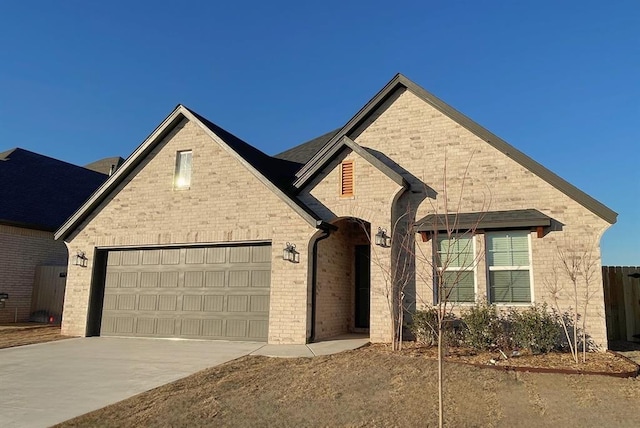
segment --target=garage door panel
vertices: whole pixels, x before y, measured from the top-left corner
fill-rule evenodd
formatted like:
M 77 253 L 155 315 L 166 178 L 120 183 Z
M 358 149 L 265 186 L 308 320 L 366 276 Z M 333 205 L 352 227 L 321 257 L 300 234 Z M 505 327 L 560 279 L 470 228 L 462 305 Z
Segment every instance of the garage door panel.
M 249 311 L 253 313 L 263 312 L 268 314 L 269 308 L 269 296 L 252 295 L 254 296 L 250 296 L 250 306 Z
M 177 295 L 158 295 L 158 311 L 170 311 L 174 312 L 177 308 Z
M 270 277 L 271 273 L 270 270 L 255 270 L 251 272 L 251 276 L 250 287 L 270 287 Z
M 225 287 L 226 282 L 225 281 L 225 271 L 207 271 L 205 274 L 205 287 Z
M 186 249 L 186 257 L 185 264 L 196 264 L 200 265 L 204 264 L 205 258 L 205 248 L 192 248 L 190 249 Z
M 156 311 L 157 307 L 157 303 L 158 297 L 155 293 L 150 295 L 140 295 L 138 302 L 138 311 Z
M 136 333 L 143 336 L 152 335 L 156 335 L 156 318 L 148 318 L 138 317 L 136 325 Z
M 109 289 L 110 288 L 117 288 L 119 285 L 120 278 L 120 274 L 117 272 L 107 272 L 105 280 L 105 288 Z
M 185 272 L 184 277 L 184 287 L 200 288 L 204 285 L 204 271 L 195 271 L 193 272 Z
M 196 295 L 184 295 L 182 298 L 182 311 L 193 311 L 202 312 L 202 296 Z
M 203 310 L 206 312 L 223 312 L 224 308 L 224 295 L 205 295 L 204 298 L 204 306 Z
M 156 322 L 156 335 L 163 337 L 170 337 L 175 336 L 176 332 L 175 326 L 176 320 L 172 318 L 158 318 Z
M 224 336 L 223 331 L 223 327 L 224 323 L 222 319 L 203 319 L 202 322 L 202 337 L 217 338 Z
M 215 247 L 211 248 L 206 248 L 206 264 L 223 264 L 226 262 L 226 258 L 227 248 L 223 247 Z
M 249 271 L 230 271 L 229 273 L 228 286 L 231 287 L 249 287 Z
M 175 271 L 170 271 L 168 272 L 160 272 L 160 287 L 169 288 L 178 288 L 179 272 Z
M 154 337 L 179 337 L 238 340 L 267 340 L 268 328 L 271 246 L 239 246 L 129 250 L 115 250 L 109 252 L 105 284 L 105 293 L 101 333 L 105 335 L 124 335 Z
M 142 256 L 142 264 L 145 265 L 159 265 L 160 263 L 162 250 L 141 250 Z
M 181 321 L 181 330 L 180 332 L 182 336 L 192 336 L 196 337 L 201 336 L 201 320 L 197 319 L 183 318 Z
M 248 336 L 253 339 L 256 339 L 268 336 L 268 322 L 264 320 L 249 320 L 249 327 Z
M 252 263 L 270 263 L 271 257 L 271 246 L 260 246 L 258 247 L 252 247 Z
M 166 249 L 162 250 L 162 255 L 161 264 L 166 265 L 175 265 L 179 264 L 180 260 L 180 250 L 178 249 Z
M 138 251 L 124 251 L 122 252 L 121 253 L 121 265 L 126 266 L 135 266 L 139 264 L 140 260 L 140 252 Z

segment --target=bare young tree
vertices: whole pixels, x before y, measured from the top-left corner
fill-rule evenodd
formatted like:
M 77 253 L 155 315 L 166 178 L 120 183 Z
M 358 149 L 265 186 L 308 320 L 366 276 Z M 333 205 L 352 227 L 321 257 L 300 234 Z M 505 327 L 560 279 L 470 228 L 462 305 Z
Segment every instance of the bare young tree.
M 420 282 L 433 292 L 436 312 L 438 359 L 438 389 L 439 427 L 444 425 L 444 358 L 447 345 L 445 339 L 454 306 L 460 302 L 460 286 L 469 279 L 480 260 L 484 257 L 482 248 L 477 250 L 473 244 L 473 238 L 476 234 L 479 225 L 489 208 L 491 198 L 489 188 L 483 195 L 481 204 L 472 216 L 467 215 L 465 223 L 461 222 L 464 201 L 469 169 L 473 156 L 470 157 L 462 174 L 460 186 L 453 204 L 448 200 L 453 195 L 449 188 L 446 155 L 445 153 L 442 181 L 442 191 L 438 199 L 430 200 L 433 223 L 430 228 L 432 230 L 430 238 L 433 244 L 430 251 L 420 247 L 414 252 L 416 259 L 424 269 L 416 274 Z M 424 305 L 429 306 L 429 302 L 425 300 L 425 296 L 419 296 Z M 471 301 L 476 300 L 475 290 Z M 457 298 L 452 298 L 455 292 Z
M 587 316 L 589 307 L 599 290 L 595 283 L 597 277 L 598 263 L 597 259 L 594 255 L 594 245 L 590 243 L 583 243 L 571 241 L 557 246 L 557 265 L 553 266 L 551 273 L 544 281 L 546 287 L 550 294 L 553 305 L 559 315 L 570 350 L 575 363 L 579 362 L 580 348 L 582 352 L 582 363 L 586 362 L 586 356 L 589 349 L 587 338 Z M 561 301 L 571 301 L 573 305 L 563 310 L 561 306 Z M 572 333 L 570 333 L 567 323 L 567 317 L 571 318 Z M 578 325 L 582 326 L 579 332 Z

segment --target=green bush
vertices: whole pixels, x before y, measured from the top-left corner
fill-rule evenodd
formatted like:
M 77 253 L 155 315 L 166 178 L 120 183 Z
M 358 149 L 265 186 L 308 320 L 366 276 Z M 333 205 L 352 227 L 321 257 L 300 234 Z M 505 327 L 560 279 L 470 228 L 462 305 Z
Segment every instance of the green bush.
M 546 304 L 534 306 L 522 311 L 511 309 L 508 316 L 510 335 L 516 347 L 529 349 L 533 354 L 545 353 L 549 352 L 559 347 L 562 336 L 562 328 L 557 316 L 549 312 Z
M 462 311 L 461 319 L 464 324 L 463 336 L 463 340 L 465 344 L 475 349 L 484 350 L 496 347 L 504 347 L 508 345 L 509 339 L 506 334 L 504 323 L 497 311 L 494 305 L 491 305 L 486 302 L 475 303 L 477 304 Z
M 433 346 L 437 344 L 438 334 L 438 315 L 436 307 L 430 307 L 423 310 L 417 310 L 412 316 L 412 321 L 409 325 L 409 329 L 414 336 L 417 342 L 429 346 Z
M 428 346 L 433 346 L 437 345 L 438 339 L 438 309 L 435 307 L 429 307 L 422 310 L 418 310 L 412 314 L 412 320 L 408 327 L 418 343 Z M 446 344 L 453 345 L 458 345 L 460 341 L 457 329 L 458 325 L 458 321 L 453 314 L 447 313 L 443 321 L 444 329 L 444 340 Z

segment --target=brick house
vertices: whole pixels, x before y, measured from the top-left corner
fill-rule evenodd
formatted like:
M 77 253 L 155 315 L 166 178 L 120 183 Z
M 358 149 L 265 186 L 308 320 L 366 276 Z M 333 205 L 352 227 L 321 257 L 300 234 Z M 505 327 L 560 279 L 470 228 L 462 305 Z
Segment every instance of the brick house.
M 546 280 L 553 271 L 559 242 L 581 246 L 587 236 L 594 244 L 599 283 L 599 238 L 616 219 L 617 214 L 404 77 L 398 74 L 341 128 L 275 156 L 266 155 L 180 104 L 109 179 L 55 234 L 66 241 L 72 257 L 78 251 L 88 255 L 87 267 L 69 265 L 63 325 L 64 334 L 203 338 L 266 341 L 270 343 L 301 344 L 351 332 L 368 332 L 373 342 L 390 341 L 392 326 L 386 290 L 389 275 L 397 275 L 399 259 L 411 267 L 407 300 L 414 308 L 434 301 L 430 255 L 453 243 L 435 236 L 452 211 L 443 209 L 445 199 L 456 211 L 457 229 L 476 226 L 458 255 L 471 253 L 474 264 L 457 268 L 469 271 L 456 286 L 454 297 L 462 305 L 484 297 L 502 306 L 526 306 L 549 299 Z M 588 331 L 595 343 L 607 346 L 601 286 L 590 308 Z M 392 235 L 388 247 L 370 243 L 379 231 Z M 402 245 L 399 236 L 411 237 L 411 246 Z
M 57 265 L 66 266 L 68 252 L 64 242 L 54 240 L 53 232 L 107 179 L 106 175 L 19 148 L 16 148 L 0 153 L 0 293 L 7 293 L 10 297 L 0 308 L 0 323 L 29 320 L 34 277 L 37 267 L 43 265 Z

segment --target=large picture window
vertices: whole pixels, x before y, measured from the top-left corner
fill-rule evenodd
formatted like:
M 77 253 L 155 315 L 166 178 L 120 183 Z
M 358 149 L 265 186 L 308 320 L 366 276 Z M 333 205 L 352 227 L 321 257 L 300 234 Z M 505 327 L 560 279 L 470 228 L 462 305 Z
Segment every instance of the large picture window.
M 511 231 L 507 232 L 486 233 L 486 248 L 489 288 L 489 299 L 491 303 L 528 303 L 532 301 L 531 286 L 531 275 L 530 242 L 530 233 L 526 231 Z
M 474 242 L 472 237 L 446 237 L 439 237 L 436 241 L 436 264 L 438 272 L 436 279 L 436 284 L 441 285 L 437 288 L 442 291 L 447 301 L 454 302 L 475 302 L 475 261 Z

